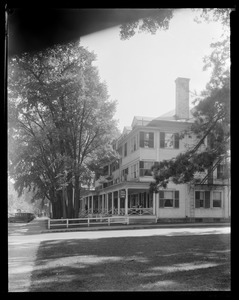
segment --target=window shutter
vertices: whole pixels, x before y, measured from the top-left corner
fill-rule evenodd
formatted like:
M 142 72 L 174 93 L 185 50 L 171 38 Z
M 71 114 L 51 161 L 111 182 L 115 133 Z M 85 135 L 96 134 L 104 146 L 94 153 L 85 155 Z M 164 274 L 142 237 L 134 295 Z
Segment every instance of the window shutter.
M 155 133 L 151 132 L 149 134 L 149 148 L 153 148 L 154 146 L 154 134 Z
M 179 208 L 179 191 L 175 191 L 175 208 Z
M 164 199 L 160 199 L 159 203 L 159 207 L 162 208 L 164 207 Z
M 139 163 L 139 168 L 142 169 L 144 168 L 144 163 L 145 162 L 141 161 Z
M 160 148 L 164 148 L 165 146 L 165 133 L 164 132 L 160 132 Z
M 174 145 L 175 149 L 179 149 L 179 133 L 175 133 L 174 136 Z
M 195 208 L 200 208 L 200 199 L 196 199 L 195 202 Z
M 127 143 L 125 143 L 124 148 L 124 156 L 127 156 Z
M 140 147 L 144 147 L 144 132 L 140 132 Z
M 164 199 L 164 192 L 163 191 L 159 191 L 159 197 L 160 199 Z
M 210 208 L 210 191 L 205 191 L 205 208 Z

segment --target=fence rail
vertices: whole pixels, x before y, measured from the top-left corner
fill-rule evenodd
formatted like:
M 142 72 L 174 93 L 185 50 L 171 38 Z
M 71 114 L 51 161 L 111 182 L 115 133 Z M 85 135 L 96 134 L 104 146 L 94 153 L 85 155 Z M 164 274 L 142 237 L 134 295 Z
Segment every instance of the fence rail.
M 116 216 L 112 217 L 107 217 L 100 216 L 96 217 L 79 218 L 71 219 L 48 219 L 48 228 L 49 230 L 53 228 L 53 227 L 64 228 L 77 227 L 84 226 L 97 225 L 108 224 L 108 226 L 119 223 L 120 224 L 129 224 L 129 217 L 124 216 L 126 217 L 120 216 L 121 217 Z

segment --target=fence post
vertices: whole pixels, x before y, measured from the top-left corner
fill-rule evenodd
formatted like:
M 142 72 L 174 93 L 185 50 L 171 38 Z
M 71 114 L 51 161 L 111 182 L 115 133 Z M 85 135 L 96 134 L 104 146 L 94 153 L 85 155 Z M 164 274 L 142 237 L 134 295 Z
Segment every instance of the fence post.
M 127 217 L 127 225 L 129 225 L 129 217 Z
M 89 228 L 90 223 L 90 219 L 88 217 L 87 222 Z
M 48 230 L 50 230 L 50 217 L 48 220 Z
M 108 219 L 108 226 L 110 226 L 110 216 Z
M 68 221 L 70 220 L 66 219 L 66 226 L 68 229 Z

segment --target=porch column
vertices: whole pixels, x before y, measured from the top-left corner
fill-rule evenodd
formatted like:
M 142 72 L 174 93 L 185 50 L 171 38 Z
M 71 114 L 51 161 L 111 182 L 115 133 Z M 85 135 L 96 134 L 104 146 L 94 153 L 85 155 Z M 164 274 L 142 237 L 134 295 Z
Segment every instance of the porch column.
M 118 189 L 118 215 L 120 215 L 120 192 Z
M 128 215 L 128 188 L 126 188 L 125 202 L 125 215 Z
M 153 193 L 153 215 L 155 215 L 155 201 L 156 197 L 155 193 Z
M 104 194 L 106 195 L 106 210 L 107 214 L 108 212 L 109 205 L 108 204 L 109 200 L 108 193 Z
M 114 213 L 114 192 L 112 192 L 112 216 Z
M 91 199 L 91 211 L 93 214 L 93 198 L 94 198 L 92 194 Z
M 89 200 L 90 197 L 88 195 L 87 200 L 87 204 L 88 210 L 89 212 L 90 204 L 90 198 Z
M 158 216 L 159 204 L 159 193 L 156 194 L 155 205 L 155 212 L 156 216 Z
M 105 199 L 105 194 L 102 194 L 102 211 L 104 212 L 105 208 L 105 204 L 104 197 Z

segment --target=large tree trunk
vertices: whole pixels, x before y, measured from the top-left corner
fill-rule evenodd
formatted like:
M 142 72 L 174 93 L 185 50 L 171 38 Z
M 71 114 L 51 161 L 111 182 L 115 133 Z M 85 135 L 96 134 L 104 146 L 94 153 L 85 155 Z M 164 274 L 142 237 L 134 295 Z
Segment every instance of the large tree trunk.
M 80 192 L 79 177 L 80 176 L 76 176 L 75 179 L 75 189 L 74 210 L 75 218 L 79 217 L 78 216 L 79 210 Z
M 62 190 L 61 201 L 62 199 L 62 216 L 64 220 L 67 216 L 66 213 L 66 194 L 65 196 L 66 192 L 64 187 Z
M 67 201 L 68 199 L 67 215 L 68 218 L 72 218 L 74 217 L 74 213 L 72 194 L 72 183 L 68 183 L 70 184 L 68 185 L 66 191 Z M 68 180 L 70 179 L 72 175 L 70 173 L 69 176 Z

